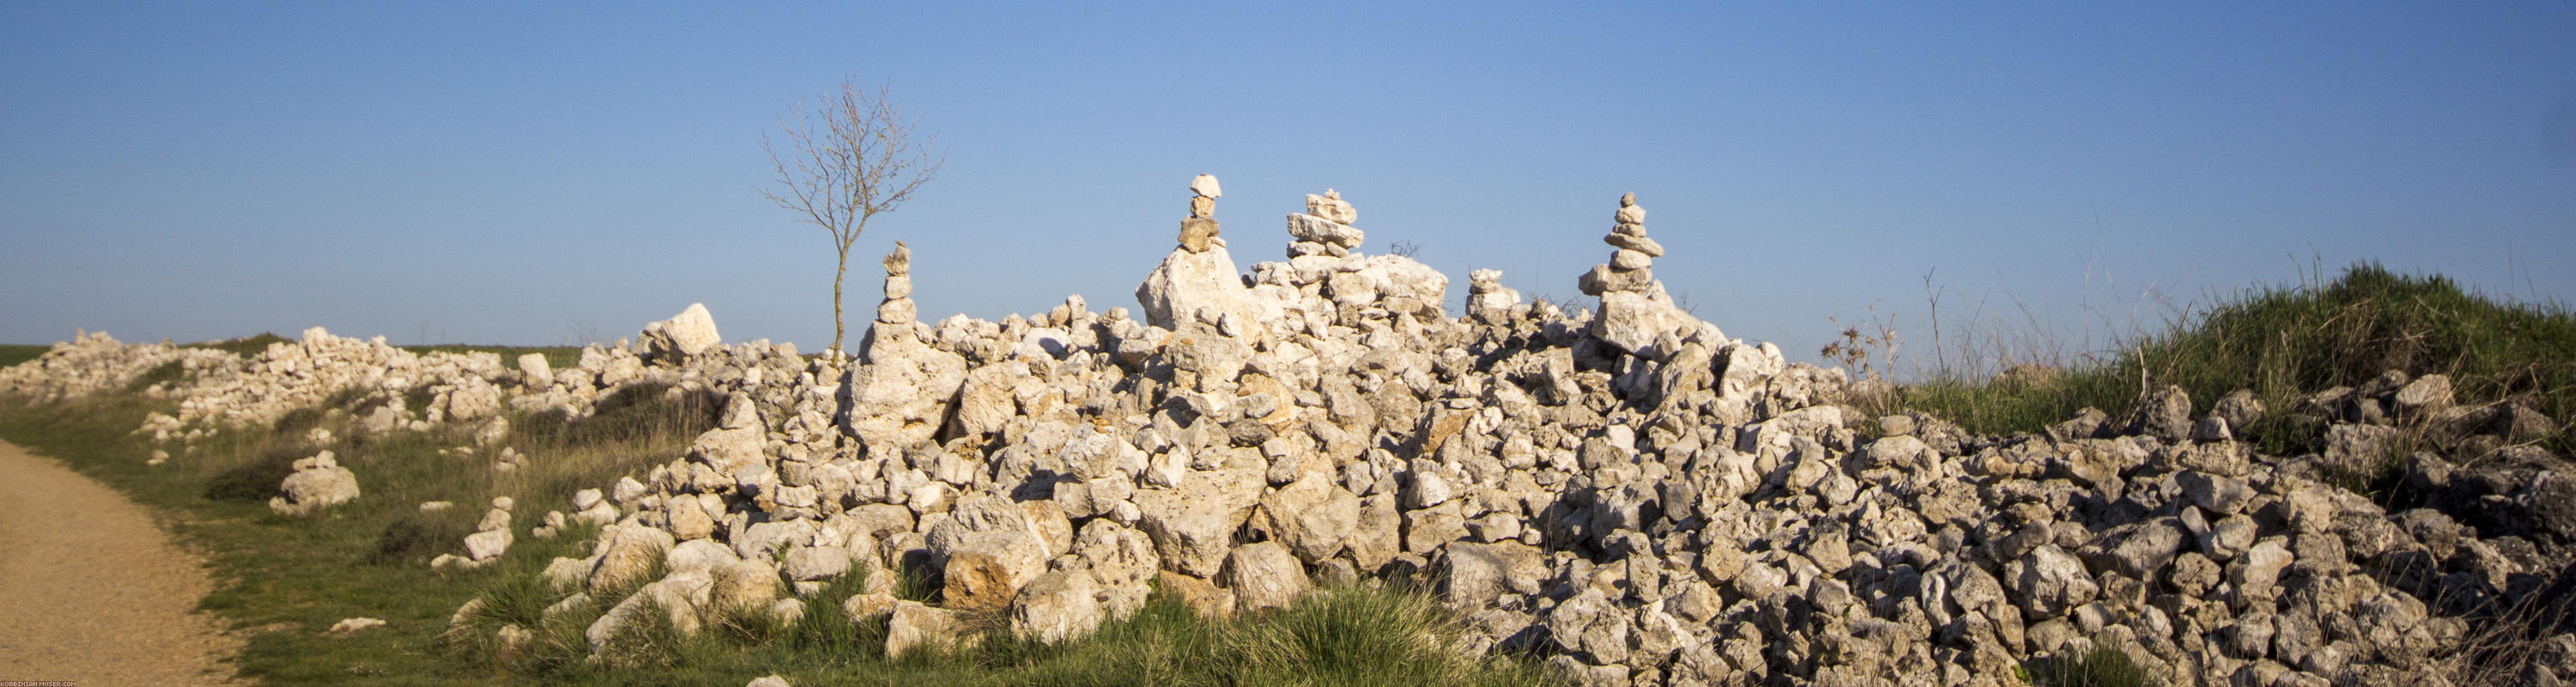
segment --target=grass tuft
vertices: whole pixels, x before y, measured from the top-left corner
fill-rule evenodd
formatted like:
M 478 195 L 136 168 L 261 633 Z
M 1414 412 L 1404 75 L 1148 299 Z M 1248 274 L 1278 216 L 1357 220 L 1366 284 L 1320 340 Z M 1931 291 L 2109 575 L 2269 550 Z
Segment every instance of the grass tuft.
M 2096 644 L 2093 648 L 2079 653 L 2065 654 L 2038 661 L 2027 667 L 2031 684 L 2043 687 L 2161 687 L 2161 683 L 2148 670 L 2134 662 L 2128 655 L 2106 644 Z
M 2074 416 L 2083 407 L 2101 408 L 2116 420 L 2134 411 L 2146 391 L 2177 384 L 2192 397 L 2197 414 L 2234 389 L 2251 389 L 2271 412 L 2235 435 L 2279 456 L 2315 450 L 2323 424 L 2292 411 L 2308 394 L 2339 386 L 2361 386 L 2388 370 L 2449 375 L 2463 405 L 2521 401 L 2556 419 L 2576 414 L 2576 316 L 2562 306 L 2503 303 L 2464 290 L 2446 277 L 2399 275 L 2375 263 L 2361 263 L 2329 283 L 2250 289 L 2156 335 L 2142 337 L 2117 354 L 2047 375 L 1983 379 L 1937 371 L 1927 379 L 1897 388 L 1872 403 L 1874 412 L 1921 410 L 1957 422 L 1974 433 L 2032 432 Z M 2571 426 L 2544 441 L 2554 453 L 2570 453 Z

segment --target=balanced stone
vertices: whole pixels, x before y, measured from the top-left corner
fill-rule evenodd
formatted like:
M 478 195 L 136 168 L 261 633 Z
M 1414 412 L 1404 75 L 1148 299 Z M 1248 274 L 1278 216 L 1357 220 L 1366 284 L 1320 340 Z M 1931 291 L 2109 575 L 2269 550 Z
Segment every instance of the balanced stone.
M 1364 233 L 1350 225 L 1322 216 L 1310 214 L 1293 214 L 1288 216 L 1287 232 L 1298 240 L 1346 247 L 1356 246 L 1364 240 Z
M 1347 225 L 1356 222 L 1356 210 L 1347 202 L 1342 200 L 1337 191 L 1330 189 L 1321 196 L 1310 194 L 1306 197 L 1308 214 L 1323 218 L 1331 222 Z
M 1604 236 L 1604 242 L 1620 249 L 1638 251 L 1650 257 L 1662 257 L 1665 251 L 1658 243 L 1644 236 L 1641 232 L 1633 234 L 1616 232 Z
M 902 241 L 897 241 L 897 249 L 884 257 L 883 264 L 889 277 L 900 276 L 908 276 L 909 270 L 910 251 Z
M 1218 223 L 1211 219 L 1194 217 L 1183 220 L 1178 240 L 1183 249 L 1192 253 L 1204 253 L 1214 246 L 1219 229 Z

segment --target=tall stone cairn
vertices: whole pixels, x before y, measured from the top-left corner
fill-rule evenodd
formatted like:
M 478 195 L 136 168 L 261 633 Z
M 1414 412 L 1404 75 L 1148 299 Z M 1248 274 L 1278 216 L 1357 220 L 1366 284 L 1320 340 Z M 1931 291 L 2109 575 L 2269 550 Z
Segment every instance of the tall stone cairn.
M 1215 246 L 1225 245 L 1218 237 L 1219 225 L 1213 218 L 1215 202 L 1221 195 L 1221 188 L 1216 177 L 1208 174 L 1200 174 L 1195 177 L 1188 187 L 1193 193 L 1190 216 L 1183 221 L 1179 237 L 1181 247 L 1191 253 L 1203 253 Z
M 1599 296 L 1606 292 L 1647 293 L 1656 288 L 1651 269 L 1652 259 L 1664 255 L 1664 248 L 1648 237 L 1642 225 L 1647 212 L 1636 204 L 1633 192 L 1622 195 L 1613 230 L 1602 239 L 1615 249 L 1609 264 L 1596 266 L 1579 280 L 1579 287 L 1585 295 Z
M 903 242 L 898 241 L 896 250 L 886 256 L 883 262 L 887 275 L 884 284 L 884 300 L 878 308 L 875 320 L 880 326 L 880 330 L 893 329 L 908 331 L 916 320 L 916 307 L 910 296 L 912 287 L 909 271 L 910 250 Z
M 1292 259 L 1313 255 L 1345 257 L 1364 240 L 1364 233 L 1350 225 L 1356 221 L 1356 212 L 1350 203 L 1343 200 L 1336 190 L 1329 189 L 1322 195 L 1308 194 L 1306 198 L 1307 212 L 1288 216 L 1288 231 L 1295 240 L 1288 247 L 1287 256 Z

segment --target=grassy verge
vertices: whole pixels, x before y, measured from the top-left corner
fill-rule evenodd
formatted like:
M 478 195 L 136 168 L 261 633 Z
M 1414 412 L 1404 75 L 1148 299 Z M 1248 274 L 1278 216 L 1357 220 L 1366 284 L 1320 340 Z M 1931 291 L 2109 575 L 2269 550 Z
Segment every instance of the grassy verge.
M 849 620 L 838 607 L 860 580 L 850 579 L 807 599 L 806 621 L 790 626 L 755 621 L 724 622 L 691 637 L 652 623 L 618 642 L 609 662 L 590 661 L 582 630 L 618 599 L 600 598 L 549 621 L 543 610 L 564 598 L 544 582 L 542 569 L 555 556 L 580 557 L 590 549 L 586 530 L 543 541 L 530 535 L 546 510 L 569 510 L 569 494 L 672 459 L 714 420 L 715 399 L 640 387 L 603 401 L 597 414 L 579 421 L 545 414 L 515 416 L 509 447 L 524 455 L 526 467 L 507 473 L 491 470 L 493 446 L 468 454 L 470 427 L 371 437 L 354 432 L 347 412 L 298 411 L 273 428 L 226 431 L 156 466 L 145 464 L 154 448 L 128 432 L 149 412 L 170 412 L 172 401 L 126 394 L 38 407 L 0 398 L 0 438 L 57 458 L 163 514 L 164 524 L 207 557 L 217 589 L 200 604 L 249 636 L 235 667 L 245 676 L 272 685 L 595 684 L 739 685 L 761 675 L 781 673 L 798 684 L 1311 684 L 1521 685 L 1552 680 L 1530 661 L 1466 661 L 1447 651 L 1455 621 L 1427 595 L 1368 585 L 1314 595 L 1294 608 L 1243 620 L 1205 620 L 1160 595 L 1133 619 L 1107 624 L 1090 640 L 1054 647 L 1021 642 L 1000 631 L 955 654 L 883 657 L 884 626 Z M 358 477 L 363 497 L 310 518 L 281 517 L 265 507 L 293 460 L 328 448 Z M 496 566 L 434 572 L 426 561 L 454 551 L 495 496 L 515 498 L 514 547 Z M 387 626 L 343 636 L 326 629 L 352 616 L 384 619 Z M 494 636 L 505 623 L 532 629 L 533 640 L 504 649 Z M 470 598 L 488 602 L 453 633 L 449 617 Z M 304 444 L 311 428 L 331 429 L 331 444 Z M 422 511 L 426 501 L 452 501 L 447 510 Z
M 1973 432 L 1992 433 L 2037 431 L 2090 405 L 2118 418 L 2133 411 L 2145 390 L 2177 384 L 2192 396 L 2196 413 L 2207 413 L 2215 400 L 2236 389 L 2250 389 L 2271 411 L 2265 420 L 2237 429 L 2238 439 L 2254 441 L 2269 453 L 2293 455 L 2315 449 L 2320 424 L 2288 412 L 2309 394 L 2337 386 L 2362 386 L 2386 370 L 2450 375 L 2463 405 L 2519 401 L 2560 420 L 2576 412 L 2576 316 L 2564 307 L 2503 303 L 2471 293 L 2444 277 L 2399 275 L 2367 262 L 2350 268 L 2330 283 L 2245 290 L 2162 333 L 2142 338 L 2105 362 L 2034 376 L 1982 380 L 1947 374 L 1900 387 L 1874 403 L 1874 411 L 1921 410 L 1958 422 Z M 2562 456 L 2576 447 L 2566 426 L 2543 444 Z

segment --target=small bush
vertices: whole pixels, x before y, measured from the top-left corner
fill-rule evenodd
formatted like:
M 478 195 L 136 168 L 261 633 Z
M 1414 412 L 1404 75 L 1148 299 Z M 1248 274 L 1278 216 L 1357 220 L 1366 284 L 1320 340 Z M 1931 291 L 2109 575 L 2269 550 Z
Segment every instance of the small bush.
M 472 531 L 459 513 L 421 513 L 416 516 L 401 518 L 387 524 L 378 537 L 373 551 L 368 558 L 369 563 L 381 565 L 402 565 L 423 563 L 429 558 L 453 548 Z
M 628 444 L 691 437 L 716 427 L 722 400 L 705 392 L 669 393 L 670 386 L 636 383 L 598 400 L 591 416 L 575 420 L 566 419 L 560 412 L 552 411 L 530 414 L 515 426 L 514 434 L 522 438 L 522 449 L 540 447 L 594 446 L 608 444 Z
M 307 406 L 293 409 L 280 416 L 272 425 L 272 432 L 282 436 L 292 436 L 299 435 L 318 425 L 326 418 L 328 406 Z
M 281 483 L 294 472 L 292 462 L 307 456 L 300 450 L 289 446 L 267 448 L 257 456 L 241 464 L 222 471 L 210 478 L 202 494 L 205 499 L 216 501 L 264 502 L 280 493 Z
M 193 344 L 188 347 L 225 351 L 244 358 L 255 357 L 265 352 L 271 344 L 282 343 L 294 343 L 294 341 L 273 333 L 264 332 L 256 335 L 228 340 Z
M 171 360 L 156 366 L 130 380 L 125 390 L 128 393 L 138 392 L 161 383 L 178 381 L 185 374 L 180 360 Z

